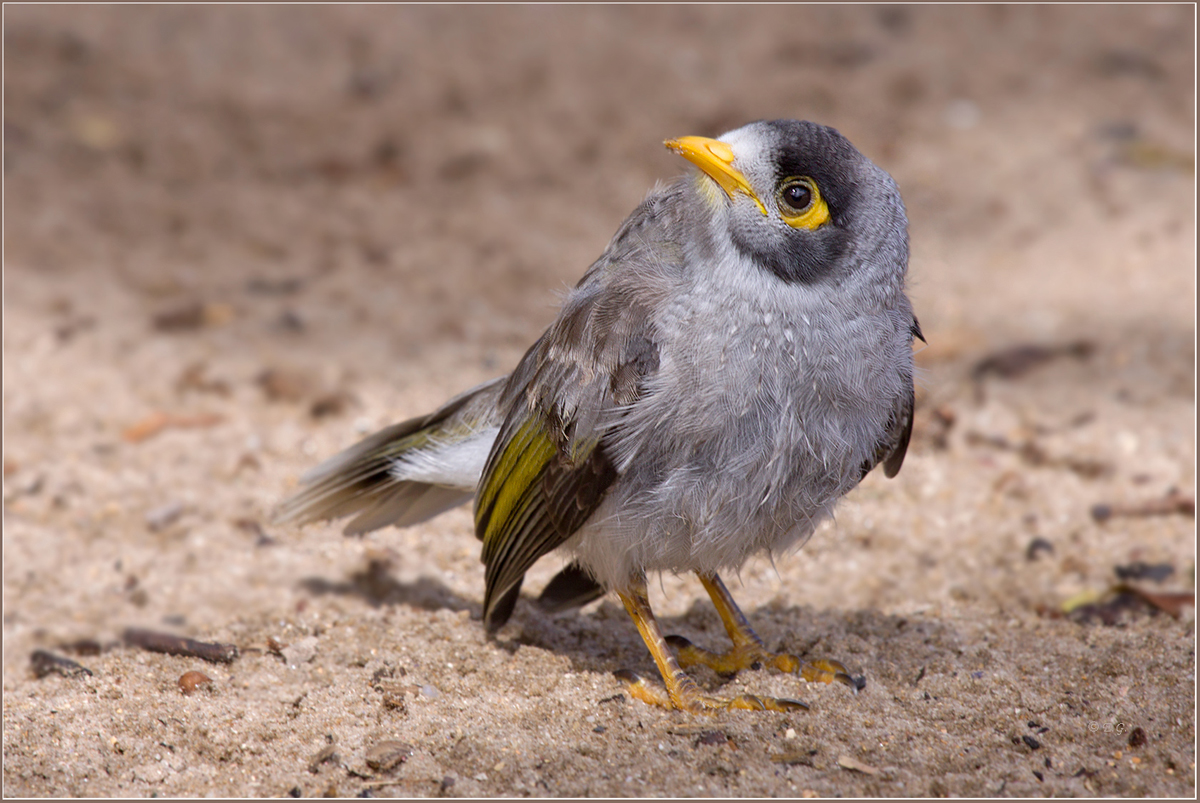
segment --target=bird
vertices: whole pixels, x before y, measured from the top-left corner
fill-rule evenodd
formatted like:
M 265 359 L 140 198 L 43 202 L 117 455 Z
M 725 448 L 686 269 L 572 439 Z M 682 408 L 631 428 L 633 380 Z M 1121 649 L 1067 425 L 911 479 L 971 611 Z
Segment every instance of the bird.
M 833 128 L 806 120 L 758 120 L 713 138 L 688 135 L 663 144 L 691 164 L 683 176 L 654 188 L 620 226 L 603 252 L 565 297 L 555 319 L 508 374 L 463 392 L 433 412 L 384 428 L 304 474 L 299 490 L 279 506 L 275 520 L 301 524 L 352 516 L 344 532 L 357 535 L 389 525 L 410 526 L 471 500 L 484 569 L 483 624 L 493 634 L 511 617 L 527 570 L 550 552 L 570 558 L 537 599 L 548 611 L 580 606 L 611 592 L 620 599 L 656 663 L 662 683 L 625 669 L 615 672 L 635 700 L 698 714 L 734 709 L 792 711 L 808 707 L 799 700 L 742 694 L 727 698 L 703 689 L 686 670 L 704 664 L 724 676 L 764 666 L 817 682 L 862 686 L 840 662 L 769 652 L 719 577 L 756 555 L 777 556 L 802 546 L 839 501 L 879 464 L 889 478 L 899 472 L 910 442 L 914 397 L 913 339 L 925 340 L 905 289 L 909 246 L 907 214 L 895 180 Z M 733 647 L 719 654 L 663 632 L 648 602 L 647 576 L 662 572 L 695 573 L 715 606 Z

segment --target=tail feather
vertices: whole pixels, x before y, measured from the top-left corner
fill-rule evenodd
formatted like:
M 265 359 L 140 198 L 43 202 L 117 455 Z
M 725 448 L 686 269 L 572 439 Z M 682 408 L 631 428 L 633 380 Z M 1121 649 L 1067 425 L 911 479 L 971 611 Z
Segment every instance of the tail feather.
M 399 482 L 389 491 L 375 495 L 374 501 L 347 524 L 344 531 L 346 535 L 360 535 L 390 525 L 401 527 L 421 522 L 470 500 L 474 495 L 473 491 L 466 491 L 410 481 Z
M 572 562 L 561 570 L 545 587 L 538 598 L 539 605 L 544 609 L 551 612 L 559 612 L 588 604 L 606 594 L 606 589 L 601 585 L 577 562 Z
M 423 520 L 470 500 L 500 418 L 496 405 L 506 377 L 502 377 L 462 393 L 431 414 L 387 427 L 315 467 L 301 478 L 304 488 L 281 504 L 274 516 L 275 523 L 307 523 L 356 515 L 344 529 L 347 534 L 360 534 L 389 525 L 406 526 Z M 446 461 L 437 459 L 441 454 L 451 455 L 456 462 L 447 470 Z M 481 451 L 476 471 L 470 455 Z

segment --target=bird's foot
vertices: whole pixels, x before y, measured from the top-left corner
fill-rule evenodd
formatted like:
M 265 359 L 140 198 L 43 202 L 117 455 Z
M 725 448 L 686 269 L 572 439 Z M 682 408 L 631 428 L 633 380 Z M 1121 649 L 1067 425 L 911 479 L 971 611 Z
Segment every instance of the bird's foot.
M 666 637 L 666 642 L 675 648 L 680 666 L 685 669 L 692 666 L 703 665 L 724 676 L 732 676 L 745 669 L 770 668 L 783 673 L 800 675 L 806 682 L 839 683 L 847 686 L 856 693 L 865 686 L 865 678 L 851 676 L 848 669 L 840 662 L 828 659 L 803 660 L 794 655 L 768 652 L 762 645 L 754 643 L 744 643 L 724 653 L 715 653 L 697 646 L 682 636 L 674 635 Z
M 618 670 L 613 674 L 626 684 L 630 696 L 648 704 L 666 708 L 683 710 L 695 714 L 714 714 L 720 711 L 735 710 L 771 711 L 785 713 L 807 710 L 809 706 L 801 701 L 787 698 L 775 698 L 744 694 L 731 698 L 723 698 L 703 693 L 687 675 L 677 676 L 673 693 L 663 686 L 650 682 L 631 670 Z

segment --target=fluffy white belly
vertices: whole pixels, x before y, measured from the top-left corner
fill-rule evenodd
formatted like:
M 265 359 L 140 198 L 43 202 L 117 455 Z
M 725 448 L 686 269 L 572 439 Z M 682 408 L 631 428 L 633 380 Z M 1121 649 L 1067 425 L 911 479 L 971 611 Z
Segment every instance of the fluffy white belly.
M 659 374 L 615 430 L 610 452 L 621 474 L 596 512 L 566 546 L 607 587 L 621 587 L 640 571 L 719 571 L 737 568 L 754 553 L 780 553 L 807 539 L 840 498 L 860 481 L 862 469 L 883 437 L 894 399 L 903 391 L 902 378 L 895 370 L 868 376 L 846 368 L 858 350 L 891 348 L 889 321 L 844 318 L 837 340 L 796 318 L 757 309 L 744 311 L 738 332 L 726 332 L 715 350 L 682 330 L 673 348 L 665 348 Z

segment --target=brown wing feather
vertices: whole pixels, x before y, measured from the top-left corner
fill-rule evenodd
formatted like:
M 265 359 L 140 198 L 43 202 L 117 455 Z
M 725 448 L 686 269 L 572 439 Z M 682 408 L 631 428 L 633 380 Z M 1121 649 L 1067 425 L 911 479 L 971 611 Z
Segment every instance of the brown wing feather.
M 543 411 L 520 406 L 504 423 L 481 483 L 476 512 L 476 532 L 483 542 L 486 586 L 484 601 L 484 621 L 489 630 L 496 630 L 508 619 L 526 571 L 540 558 L 565 542 L 592 514 L 617 474 L 600 441 L 573 444 L 565 437 L 564 427 L 554 425 Z
M 593 513 L 618 475 L 606 449 L 605 439 L 624 406 L 636 400 L 645 377 L 658 368 L 657 346 L 644 334 L 622 336 L 615 365 L 597 365 L 590 351 L 578 349 L 555 353 L 549 344 L 557 341 L 554 328 L 531 349 L 514 372 L 504 395 L 513 403 L 484 470 L 476 503 L 476 534 L 483 542 L 485 573 L 484 622 L 490 631 L 502 626 L 511 613 L 525 572 L 540 558 L 564 543 Z M 595 310 L 586 306 L 574 311 L 581 316 Z M 567 317 L 562 325 L 579 325 Z
M 877 448 L 872 459 L 863 464 L 862 477 L 877 465 L 883 464 L 885 476 L 892 478 L 898 474 L 902 466 L 912 434 L 914 401 L 914 392 L 911 377 L 909 378 L 907 394 L 897 400 L 887 427 L 886 435 Z M 925 342 L 918 322 L 914 317 L 910 329 L 911 336 Z

